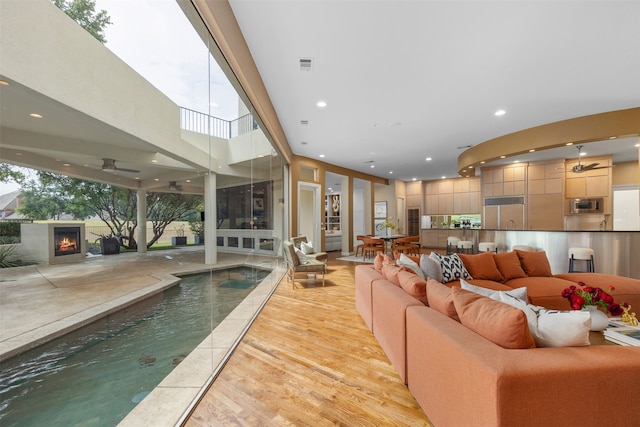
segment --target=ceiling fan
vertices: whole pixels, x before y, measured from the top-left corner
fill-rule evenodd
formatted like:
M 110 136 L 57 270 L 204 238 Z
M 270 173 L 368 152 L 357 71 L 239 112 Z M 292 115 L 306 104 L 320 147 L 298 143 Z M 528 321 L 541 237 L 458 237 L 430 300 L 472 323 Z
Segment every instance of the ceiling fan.
M 177 185 L 177 181 L 169 181 L 169 190 L 178 191 L 182 191 L 182 185 L 178 184 Z
M 115 163 L 117 161 L 116 160 L 108 158 L 103 158 L 103 163 L 101 167 L 102 171 L 109 172 L 113 172 L 117 171 L 126 172 L 137 173 L 141 171 L 133 169 L 121 168 L 117 167 Z
M 592 170 L 610 168 L 614 167 L 614 165 L 604 166 L 599 166 L 598 167 L 599 163 L 592 163 L 587 165 L 581 163 L 580 156 L 583 145 L 577 145 L 576 147 L 578 150 L 578 164 L 572 167 L 570 171 L 574 173 L 581 173 Z

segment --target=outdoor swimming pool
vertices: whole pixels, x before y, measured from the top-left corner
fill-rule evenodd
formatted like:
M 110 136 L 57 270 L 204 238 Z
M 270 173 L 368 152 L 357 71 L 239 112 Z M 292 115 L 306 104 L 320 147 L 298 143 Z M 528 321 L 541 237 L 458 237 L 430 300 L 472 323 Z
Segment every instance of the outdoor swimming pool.
M 1 363 L 0 368 L 0 426 L 108 426 L 117 424 L 234 309 L 271 271 L 246 267 L 238 268 L 185 276 L 179 284 L 145 300 L 108 316 L 69 334 Z

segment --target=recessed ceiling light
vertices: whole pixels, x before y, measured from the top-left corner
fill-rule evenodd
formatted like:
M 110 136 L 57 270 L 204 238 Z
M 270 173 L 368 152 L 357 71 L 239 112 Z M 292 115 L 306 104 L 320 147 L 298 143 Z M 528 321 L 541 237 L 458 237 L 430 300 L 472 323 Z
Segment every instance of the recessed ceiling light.
M 505 157 L 507 156 L 503 155 L 499 157 L 501 158 L 499 159 L 502 159 L 507 158 Z
M 520 163 L 520 160 L 514 160 L 513 163 Z
M 640 143 L 638 143 L 634 145 L 634 147 L 639 148 L 640 148 Z
M 63 166 L 67 167 L 72 166 L 68 163 L 64 163 Z
M 430 157 L 428 157 L 424 160 L 428 161 L 432 161 L 432 158 Z
M 21 152 L 16 152 L 15 155 L 18 156 L 22 156 L 23 153 Z
M 481 161 L 480 164 L 484 164 L 487 162 L 485 161 Z
M 570 142 L 566 143 L 566 146 L 570 146 L 573 145 L 573 142 Z
M 442 176 L 441 179 L 446 179 L 446 176 Z
M 534 149 L 530 149 L 529 152 L 531 153 L 537 151 Z
M 412 178 L 412 181 L 417 181 L 417 178 L 413 177 L 415 178 Z
M 375 168 L 375 165 L 371 164 L 370 168 L 371 166 L 371 168 Z
M 0 80 L 0 85 L 2 86 L 6 86 L 11 85 L 7 82 L 8 81 Z
M 152 162 L 150 163 L 158 163 L 158 160 L 154 159 L 150 161 Z
M 585 156 L 588 154 L 585 152 L 580 152 L 579 155 L 581 156 Z
M 465 169 L 461 171 L 464 173 L 465 173 L 468 171 Z
M 320 158 L 324 158 L 326 156 L 324 154 L 320 154 L 319 156 Z
M 154 178 L 154 181 L 159 181 L 159 178 Z
M 610 141 L 611 139 L 615 139 L 618 137 L 614 136 L 609 137 Z
M 327 106 L 327 103 L 324 101 L 318 101 L 316 105 L 318 106 L 316 107 L 323 108 Z
M 389 171 L 389 174 L 393 174 L 393 171 Z
M 506 111 L 502 109 L 498 110 L 493 114 L 496 116 L 502 116 L 506 114 Z
M 191 180 L 189 179 L 186 180 L 187 183 L 191 183 Z
M 31 116 L 29 117 L 36 118 L 43 118 L 43 116 L 37 113 L 33 113 L 29 114 Z

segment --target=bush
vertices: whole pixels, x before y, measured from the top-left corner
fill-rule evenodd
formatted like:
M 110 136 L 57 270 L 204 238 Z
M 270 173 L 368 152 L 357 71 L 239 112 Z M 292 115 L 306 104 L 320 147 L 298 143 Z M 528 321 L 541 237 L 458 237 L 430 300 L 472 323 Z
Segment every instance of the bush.
M 12 245 L 4 245 L 0 247 L 0 268 L 6 268 L 19 266 L 24 264 L 21 261 L 16 259 L 19 255 L 18 246 Z
M 21 222 L 14 222 L 2 221 L 0 224 L 0 236 L 16 237 L 20 237 L 20 228 Z

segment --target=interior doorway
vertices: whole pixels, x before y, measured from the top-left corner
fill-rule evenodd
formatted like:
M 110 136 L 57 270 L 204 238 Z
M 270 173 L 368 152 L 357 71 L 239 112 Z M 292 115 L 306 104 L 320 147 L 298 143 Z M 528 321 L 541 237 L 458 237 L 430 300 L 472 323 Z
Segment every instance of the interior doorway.
M 321 186 L 317 184 L 303 182 L 299 182 L 298 189 L 298 225 L 299 235 L 305 235 L 313 244 L 314 250 L 321 251 L 322 233 L 321 231 L 323 227 L 321 207 L 325 206 L 321 203 L 322 197 L 321 190 Z

